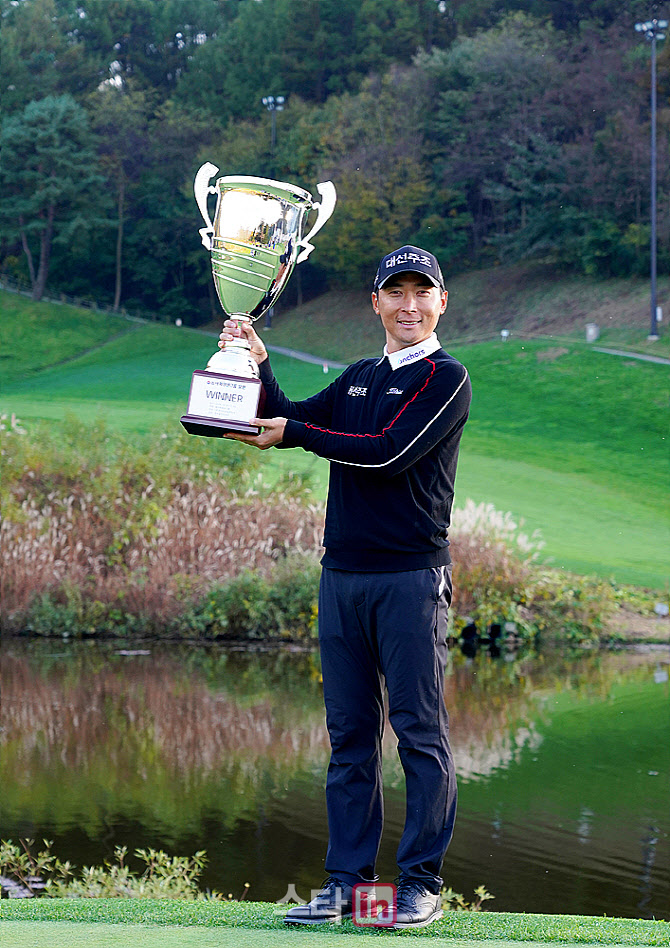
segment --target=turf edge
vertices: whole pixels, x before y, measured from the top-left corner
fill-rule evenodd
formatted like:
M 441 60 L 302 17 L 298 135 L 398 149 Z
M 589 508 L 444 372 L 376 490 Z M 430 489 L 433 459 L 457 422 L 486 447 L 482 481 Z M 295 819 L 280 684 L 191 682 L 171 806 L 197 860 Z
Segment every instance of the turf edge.
M 1 900 L 0 905 L 0 921 L 51 921 L 123 923 L 167 925 L 192 925 L 208 927 L 237 927 L 255 929 L 284 929 L 283 911 L 275 903 L 123 899 L 43 899 Z M 489 912 L 480 913 L 451 912 L 427 929 L 392 933 L 385 929 L 374 933 L 386 937 L 457 937 L 475 940 L 497 939 L 524 942 L 542 942 L 655 946 L 670 946 L 670 921 L 582 916 L 545 915 Z M 318 931 L 363 932 L 373 933 L 371 929 L 360 929 L 348 921 L 338 926 L 325 926 Z

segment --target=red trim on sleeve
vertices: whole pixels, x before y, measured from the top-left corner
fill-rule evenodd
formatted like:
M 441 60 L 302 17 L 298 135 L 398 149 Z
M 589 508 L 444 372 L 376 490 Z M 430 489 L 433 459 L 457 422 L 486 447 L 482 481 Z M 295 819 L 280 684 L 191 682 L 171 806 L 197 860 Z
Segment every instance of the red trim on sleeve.
M 329 434 L 358 438 L 376 438 L 383 437 L 393 426 L 398 420 L 407 407 L 425 390 L 436 369 L 436 365 L 433 361 L 426 357 L 425 359 L 432 367 L 430 372 L 422 386 L 412 398 L 406 402 L 389 424 L 378 434 L 366 434 L 343 432 L 338 432 L 305 423 L 305 428 Z

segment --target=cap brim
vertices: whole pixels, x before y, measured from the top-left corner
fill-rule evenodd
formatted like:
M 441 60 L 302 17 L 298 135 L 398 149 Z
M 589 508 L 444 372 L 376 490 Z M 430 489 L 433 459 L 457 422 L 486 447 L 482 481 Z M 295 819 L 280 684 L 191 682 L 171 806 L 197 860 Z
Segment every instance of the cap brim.
M 385 277 L 385 279 L 377 283 L 377 287 L 381 289 L 388 281 L 402 273 L 415 273 L 426 278 L 431 282 L 433 286 L 439 289 L 442 289 L 441 284 L 431 275 L 419 270 L 410 267 L 399 269 Z

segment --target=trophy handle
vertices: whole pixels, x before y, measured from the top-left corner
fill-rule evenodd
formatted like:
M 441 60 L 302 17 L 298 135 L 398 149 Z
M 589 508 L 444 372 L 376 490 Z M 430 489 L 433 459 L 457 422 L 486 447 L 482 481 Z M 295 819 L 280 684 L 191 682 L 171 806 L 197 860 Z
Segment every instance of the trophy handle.
M 317 189 L 322 198 L 321 202 L 313 205 L 313 209 L 318 209 L 318 214 L 317 219 L 309 234 L 298 242 L 298 246 L 302 247 L 302 251 L 297 258 L 296 263 L 300 263 L 307 259 L 314 247 L 310 242 L 313 237 L 323 226 L 331 216 L 335 207 L 336 201 L 336 190 L 332 182 L 328 181 L 317 185 Z
M 208 185 L 209 180 L 219 171 L 218 167 L 210 162 L 207 162 L 201 166 L 196 175 L 194 182 L 194 192 L 197 204 L 201 214 L 207 226 L 199 230 L 203 246 L 208 250 L 212 249 L 212 239 L 214 232 L 214 227 L 207 208 L 207 200 L 209 194 L 216 194 L 216 187 Z

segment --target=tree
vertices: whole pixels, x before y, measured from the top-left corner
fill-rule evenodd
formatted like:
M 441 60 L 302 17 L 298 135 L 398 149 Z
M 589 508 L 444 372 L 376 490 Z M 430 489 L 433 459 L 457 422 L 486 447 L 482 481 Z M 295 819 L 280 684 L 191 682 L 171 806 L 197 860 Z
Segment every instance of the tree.
M 89 226 L 97 216 L 96 187 L 102 180 L 96 169 L 95 147 L 86 112 L 69 94 L 52 96 L 29 103 L 21 113 L 11 115 L 4 119 L 0 133 L 0 147 L 2 151 L 2 166 L 0 170 L 0 185 L 3 194 L 2 225 L 5 236 L 19 238 L 26 258 L 35 301 L 41 299 L 46 286 L 53 240 L 67 240 L 77 228 Z
M 21 109 L 29 102 L 50 94 L 55 95 L 68 93 L 76 97 L 89 89 L 92 83 L 99 81 L 100 67 L 90 56 L 81 39 L 79 31 L 82 10 L 76 0 L 24 0 L 18 4 L 5 0 L 0 0 L 0 16 L 2 20 L 2 55 L 0 59 L 0 93 L 5 114 Z
M 651 13 L 649 0 L 604 0 L 507 0 L 503 3 L 498 0 L 449 0 L 449 9 L 461 36 L 494 26 L 508 13 L 523 12 L 539 20 L 550 21 L 556 29 L 576 33 L 588 22 L 599 28 L 608 27 L 618 19 L 628 19 L 631 25 L 637 19 L 646 19 Z
M 277 0 L 277 13 L 280 31 L 281 68 L 285 92 L 299 94 L 305 100 L 322 103 L 328 95 L 355 88 L 364 74 L 356 39 L 356 20 L 360 4 L 359 0 Z
M 82 0 L 77 8 L 82 12 L 77 33 L 97 60 L 105 63 L 106 75 L 110 65 L 114 64 L 115 74 L 121 81 L 131 79 L 136 89 L 152 89 L 164 100 L 173 92 L 188 66 L 189 58 L 219 22 L 218 3 L 207 0 L 111 0 Z M 60 4 L 71 0 L 55 0 Z
M 193 52 L 176 95 L 192 107 L 209 110 L 220 119 L 246 120 L 259 112 L 263 95 L 299 96 L 303 101 L 323 104 L 329 96 L 358 91 L 371 70 L 382 72 L 396 64 L 409 64 L 418 49 L 430 49 L 435 43 L 449 43 L 453 35 L 452 19 L 437 0 L 264 0 L 238 3 L 235 17 L 224 24 Z
M 358 12 L 356 26 L 356 48 L 359 59 L 359 68 L 366 74 L 372 70 L 385 71 L 394 63 L 408 65 L 419 50 L 430 51 L 434 46 L 447 48 L 455 38 L 454 23 L 447 4 L 434 0 L 361 0 L 357 4 Z
M 427 211 L 424 211 L 417 231 L 411 235 L 408 242 L 426 249 L 435 254 L 439 260 L 444 271 L 454 268 L 462 267 L 470 262 L 468 256 L 471 244 L 472 223 L 472 213 L 468 210 L 466 197 L 463 192 L 447 188 L 431 188 Z
M 383 77 L 369 77 L 358 95 L 331 96 L 324 107 L 307 110 L 281 137 L 278 158 L 288 173 L 295 168 L 310 182 L 333 179 L 338 192 L 338 207 L 332 219 L 319 237 L 319 263 L 341 278 L 359 282 L 369 279 L 379 259 L 391 244 L 402 244 L 416 231 L 430 199 L 425 165 L 422 160 L 423 138 L 423 113 L 426 107 L 423 86 L 413 70 L 395 68 Z M 398 122 L 399 110 L 404 120 Z
M 505 170 L 514 152 L 514 143 L 525 141 L 530 133 L 542 134 L 544 118 L 541 104 L 555 72 L 554 66 L 562 41 L 555 37 L 552 29 L 521 14 L 514 14 L 492 29 L 458 40 L 448 51 L 440 50 L 416 58 L 417 66 L 428 86 L 430 99 L 435 105 L 426 114 L 426 157 L 431 165 L 438 190 L 456 190 L 465 194 L 472 224 L 471 248 L 478 255 L 487 249 L 490 232 L 505 232 L 510 225 L 503 202 L 497 200 L 497 186 L 505 183 Z
M 193 180 L 200 163 L 199 154 L 212 137 L 213 131 L 211 124 L 172 103 L 165 103 L 150 116 L 147 134 L 146 166 L 130 191 L 132 202 L 128 205 L 124 230 L 126 250 L 124 273 L 124 281 L 127 303 L 163 313 L 166 317 L 179 317 L 192 324 L 195 317 L 194 310 L 204 277 L 202 265 L 206 255 L 201 246 L 197 228 L 202 226 L 193 194 Z
M 280 24 L 276 15 L 276 0 L 263 0 L 263 2 L 240 3 L 237 8 L 237 15 L 232 23 L 224 25 L 194 51 L 176 94 L 176 99 L 190 108 L 214 115 L 221 124 L 233 117 L 242 120 L 260 114 L 262 108 L 261 99 L 266 94 L 286 94 L 281 65 L 279 30 Z
M 584 24 L 580 35 L 560 32 L 549 24 L 518 12 L 502 18 L 494 27 L 457 41 L 449 50 L 437 50 L 416 60 L 437 107 L 427 119 L 426 154 L 431 163 L 438 194 L 455 190 L 463 194 L 472 224 L 471 249 L 481 259 L 532 257 L 603 274 L 639 271 L 641 265 L 639 228 L 648 218 L 648 138 L 644 82 L 646 57 L 638 53 L 634 32 L 617 22 L 605 31 Z M 659 138 L 659 191 L 670 186 L 668 152 Z M 659 112 L 659 135 L 667 134 L 667 120 L 662 108 Z M 659 56 L 659 82 L 667 75 L 667 63 Z M 665 208 L 659 208 L 661 233 Z
M 93 112 L 93 126 L 98 135 L 99 167 L 114 188 L 116 196 L 116 228 L 115 279 L 113 309 L 117 311 L 121 303 L 124 242 L 124 229 L 127 215 L 128 189 L 138 182 L 142 173 L 147 167 L 147 160 L 150 147 L 148 131 L 151 97 L 143 91 L 132 91 L 128 86 L 119 88 L 108 85 L 95 93 L 89 101 Z

